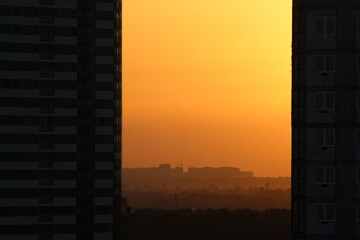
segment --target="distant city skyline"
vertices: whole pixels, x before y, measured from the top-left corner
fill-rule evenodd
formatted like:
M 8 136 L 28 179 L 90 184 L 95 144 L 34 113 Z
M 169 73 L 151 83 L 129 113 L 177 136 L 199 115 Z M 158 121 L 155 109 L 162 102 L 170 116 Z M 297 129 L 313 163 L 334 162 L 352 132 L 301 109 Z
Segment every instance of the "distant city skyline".
M 124 169 L 135 169 L 154 168 L 160 168 L 165 166 L 173 169 L 178 168 L 182 168 L 182 170 L 184 173 L 190 171 L 188 170 L 192 168 L 195 169 L 202 169 L 206 168 L 219 169 L 236 169 L 242 172 L 247 172 L 252 173 L 254 177 L 258 177 L 255 172 L 250 169 L 244 169 L 240 167 L 228 166 L 215 166 L 217 167 L 209 166 L 187 166 L 184 164 L 172 164 L 165 162 L 155 165 L 147 166 L 127 167 L 122 168 Z M 291 177 L 289 176 L 279 176 L 282 177 Z
M 122 168 L 122 179 L 123 193 L 136 192 L 147 190 L 156 190 L 164 189 L 172 191 L 177 191 L 189 189 L 203 189 L 207 188 L 214 189 L 228 189 L 233 188 L 250 190 L 263 189 L 260 191 L 274 189 L 290 189 L 290 177 L 259 177 L 254 175 L 254 172 L 250 171 L 243 171 L 235 167 L 229 167 L 211 168 L 213 167 L 190 168 L 186 171 L 180 167 L 173 167 L 169 164 L 160 164 L 159 166 L 146 168 Z

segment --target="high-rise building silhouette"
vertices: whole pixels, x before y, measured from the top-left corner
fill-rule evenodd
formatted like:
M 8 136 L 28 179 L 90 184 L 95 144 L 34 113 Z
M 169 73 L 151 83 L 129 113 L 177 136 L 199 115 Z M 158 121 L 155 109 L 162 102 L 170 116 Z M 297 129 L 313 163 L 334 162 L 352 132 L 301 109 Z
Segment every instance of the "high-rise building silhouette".
M 360 105 L 360 2 L 356 0 L 293 0 L 292 82 L 292 227 L 294 240 L 319 239 L 342 239 L 347 240 L 360 238 Z
M 0 240 L 108 240 L 119 239 L 120 229 L 120 149 L 121 81 L 120 77 L 121 11 L 121 0 L 0 0 Z

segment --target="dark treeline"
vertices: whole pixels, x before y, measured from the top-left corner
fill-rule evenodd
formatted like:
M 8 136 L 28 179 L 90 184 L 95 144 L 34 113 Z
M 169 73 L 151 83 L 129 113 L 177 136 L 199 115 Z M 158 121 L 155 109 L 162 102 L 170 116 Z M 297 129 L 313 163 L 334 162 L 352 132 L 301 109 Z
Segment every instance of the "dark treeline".
M 237 210 L 219 209 L 196 210 L 194 211 L 190 209 L 174 210 L 145 209 L 135 210 L 128 214 L 124 219 L 122 233 L 123 235 L 121 239 L 126 240 L 228 240 L 291 240 L 290 210 L 282 209 L 270 209 L 263 211 L 258 211 L 246 209 Z
M 244 190 L 240 188 L 224 189 L 218 189 L 214 187 L 198 190 L 175 191 L 163 190 L 142 192 L 124 193 L 123 196 L 126 197 L 128 204 L 136 208 L 155 208 L 172 210 L 184 208 L 198 209 L 199 208 L 205 209 L 209 208 L 218 209 L 218 208 L 239 209 L 247 208 L 255 210 L 263 210 L 273 208 L 290 209 L 291 205 L 291 193 L 290 189 L 284 190 L 280 189 L 272 190 L 266 190 L 262 188 L 257 189 Z

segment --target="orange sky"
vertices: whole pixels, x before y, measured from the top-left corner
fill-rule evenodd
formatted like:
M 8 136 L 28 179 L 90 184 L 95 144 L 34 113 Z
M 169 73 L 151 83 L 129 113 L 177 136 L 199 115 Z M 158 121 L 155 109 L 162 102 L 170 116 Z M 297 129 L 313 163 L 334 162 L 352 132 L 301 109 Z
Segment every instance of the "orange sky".
M 243 170 L 253 170 L 257 176 L 290 176 L 290 153 L 291 51 L 291 0 L 123 0 L 123 167 L 141 167 L 155 166 L 160 163 L 183 164 L 185 168 L 207 166 L 236 166 Z

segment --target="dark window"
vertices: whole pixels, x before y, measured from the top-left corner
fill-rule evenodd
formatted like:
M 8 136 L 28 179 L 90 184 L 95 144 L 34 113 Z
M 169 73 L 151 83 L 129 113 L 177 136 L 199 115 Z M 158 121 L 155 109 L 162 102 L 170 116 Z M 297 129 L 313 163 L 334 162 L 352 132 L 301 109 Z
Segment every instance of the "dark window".
M 334 167 L 316 167 L 316 172 L 315 170 L 316 177 L 315 175 L 316 183 L 317 184 L 334 184 L 335 182 L 335 171 Z
M 46 33 L 47 32 L 43 32 L 41 33 L 40 34 L 40 41 L 45 42 L 53 42 L 54 40 L 54 34 Z
M 44 106 L 40 106 L 39 111 L 39 113 L 44 114 L 49 114 L 54 113 L 54 107 L 50 106 L 42 105 Z
M 335 133 L 334 129 L 316 129 L 315 132 L 315 145 L 319 147 L 330 147 L 334 146 L 335 140 Z
M 334 108 L 335 97 L 335 93 L 333 92 L 317 92 L 315 95 L 315 108 L 318 110 L 333 110 Z
M 356 183 L 359 184 L 360 184 L 360 167 L 358 167 L 360 166 L 356 167 Z
M 54 5 L 54 0 L 39 0 L 39 5 Z
M 39 240 L 52 240 L 53 238 L 53 234 L 50 232 L 40 232 L 38 236 Z M 39 219 L 40 221 L 40 216 Z
M 39 149 L 46 150 L 53 149 L 54 147 L 54 143 L 52 142 L 46 141 L 48 142 L 40 142 L 39 145 Z
M 40 124 L 39 127 L 39 131 L 42 132 L 50 132 L 54 131 L 54 125 L 52 124 Z
M 325 36 L 330 35 L 328 36 L 335 35 L 336 31 L 336 14 L 337 13 L 328 11 L 329 12 L 318 12 L 316 18 L 316 35 L 320 35 Z
M 54 180 L 51 178 L 43 178 L 39 179 L 39 185 L 42 186 L 52 186 L 54 184 Z
M 39 58 L 41 59 L 45 59 L 50 60 L 54 59 L 54 53 L 50 52 L 42 52 L 39 54 Z
M 360 107 L 360 92 L 356 92 L 356 107 L 359 111 Z
M 40 23 L 54 23 L 54 16 L 40 16 Z
M 50 168 L 54 167 L 54 160 L 52 159 L 40 159 L 39 162 L 39 167 L 42 168 Z
M 43 196 L 39 197 L 39 201 L 38 199 L 39 204 L 52 204 L 54 202 L 54 198 L 51 196 Z
M 356 143 L 357 147 L 360 147 L 360 129 L 357 129 L 356 132 Z
M 358 11 L 357 14 L 357 34 L 360 35 L 360 11 Z
M 317 205 L 316 206 L 316 219 L 317 221 L 326 222 L 330 222 L 335 221 L 335 205 L 333 204 L 319 204 Z
M 315 58 L 315 62 L 316 72 L 325 73 L 331 73 L 335 72 L 335 55 L 317 55 Z
M 39 95 L 44 96 L 53 96 L 54 94 L 54 89 L 52 88 L 40 88 L 39 91 Z

